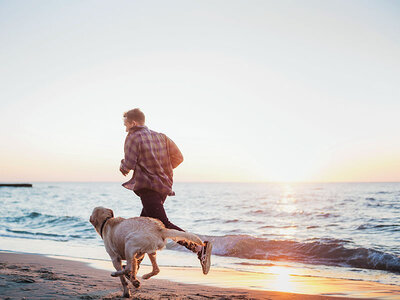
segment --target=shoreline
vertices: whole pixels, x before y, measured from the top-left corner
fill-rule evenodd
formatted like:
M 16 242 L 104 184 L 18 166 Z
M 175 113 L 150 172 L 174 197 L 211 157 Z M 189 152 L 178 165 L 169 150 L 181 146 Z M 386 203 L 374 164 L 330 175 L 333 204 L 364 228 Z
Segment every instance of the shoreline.
M 140 276 L 149 270 L 151 266 L 143 265 L 138 273 L 142 286 L 137 290 L 130 286 L 132 296 L 136 299 L 301 299 L 335 299 L 339 297 L 343 298 L 396 299 L 400 293 L 400 287 L 368 282 L 350 280 L 291 275 L 285 274 L 278 275 L 233 271 L 214 267 L 207 276 L 202 275 L 200 268 L 184 267 L 162 267 L 159 275 L 146 281 Z M 54 298 L 56 294 L 58 299 L 122 299 L 122 290 L 119 278 L 111 278 L 109 269 L 112 270 L 111 262 L 102 262 L 85 259 L 61 258 L 50 257 L 38 254 L 29 254 L 10 252 L 0 252 L 0 294 L 7 299 L 20 299 L 24 297 L 32 299 Z M 298 293 L 286 292 L 286 290 L 297 287 Z M 265 289 L 257 288 L 259 283 L 265 283 Z M 284 291 L 275 291 L 280 288 Z
M 36 254 L 7 253 L 2 252 L 0 256 L 0 294 L 6 299 L 20 299 L 26 297 L 30 299 L 43 299 L 47 298 L 68 299 L 122 299 L 122 289 L 119 279 L 110 277 L 110 272 L 93 268 L 82 262 L 52 258 Z M 276 292 L 272 291 L 261 291 L 236 288 L 232 289 L 213 287 L 196 284 L 183 284 L 161 279 L 151 279 L 147 281 L 141 280 L 142 286 L 138 289 L 134 289 L 130 284 L 131 298 L 138 299 L 311 299 L 336 299 L 333 297 Z

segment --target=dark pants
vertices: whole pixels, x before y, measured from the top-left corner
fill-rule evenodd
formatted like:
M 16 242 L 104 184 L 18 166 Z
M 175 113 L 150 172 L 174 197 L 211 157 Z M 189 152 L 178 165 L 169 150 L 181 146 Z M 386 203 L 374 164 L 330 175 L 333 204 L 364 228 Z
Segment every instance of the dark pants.
M 150 217 L 158 219 L 163 223 L 166 228 L 170 229 L 174 229 L 180 231 L 184 231 L 184 230 L 170 222 L 167 216 L 163 205 L 165 201 L 167 196 L 159 193 L 153 190 L 147 189 L 141 189 L 134 192 L 140 197 L 143 207 L 142 211 L 140 216 L 145 217 Z M 179 241 L 179 244 L 196 253 L 197 253 L 196 248 L 196 244 L 191 242 Z

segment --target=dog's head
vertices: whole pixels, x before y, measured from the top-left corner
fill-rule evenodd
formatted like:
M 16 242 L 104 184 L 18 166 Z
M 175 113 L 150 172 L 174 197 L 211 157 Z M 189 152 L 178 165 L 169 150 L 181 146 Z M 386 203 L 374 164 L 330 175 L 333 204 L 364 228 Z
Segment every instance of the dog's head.
M 114 217 L 113 211 L 110 209 L 102 207 L 97 207 L 93 209 L 93 210 L 89 220 L 92 225 L 97 229 L 106 219 L 110 217 Z

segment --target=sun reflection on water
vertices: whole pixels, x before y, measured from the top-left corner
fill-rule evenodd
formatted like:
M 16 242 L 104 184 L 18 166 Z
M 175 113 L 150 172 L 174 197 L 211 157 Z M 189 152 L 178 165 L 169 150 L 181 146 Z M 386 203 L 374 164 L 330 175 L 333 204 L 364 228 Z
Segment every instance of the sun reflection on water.
M 282 186 L 283 190 L 282 191 L 282 195 L 278 201 L 278 210 L 286 215 L 290 215 L 298 211 L 297 201 L 294 195 L 292 187 L 288 184 L 286 184 Z M 285 226 L 278 229 L 277 228 L 277 233 L 281 236 L 288 238 L 294 237 L 297 231 L 297 226 L 294 221 L 290 223 Z
M 292 213 L 296 211 L 297 210 L 296 199 L 293 194 L 293 190 L 291 186 L 287 184 L 283 187 L 283 191 L 282 196 L 279 201 L 279 207 L 280 211 L 288 213 Z

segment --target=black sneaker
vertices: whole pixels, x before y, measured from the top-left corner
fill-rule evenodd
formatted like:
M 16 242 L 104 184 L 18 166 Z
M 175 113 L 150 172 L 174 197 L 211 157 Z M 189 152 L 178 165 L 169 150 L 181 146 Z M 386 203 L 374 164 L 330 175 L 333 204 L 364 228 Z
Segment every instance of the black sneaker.
M 204 241 L 204 245 L 205 244 L 198 253 L 198 257 L 200 261 L 202 268 L 203 274 L 205 274 L 205 275 L 209 272 L 211 264 L 211 257 L 212 247 L 212 243 L 208 241 Z

